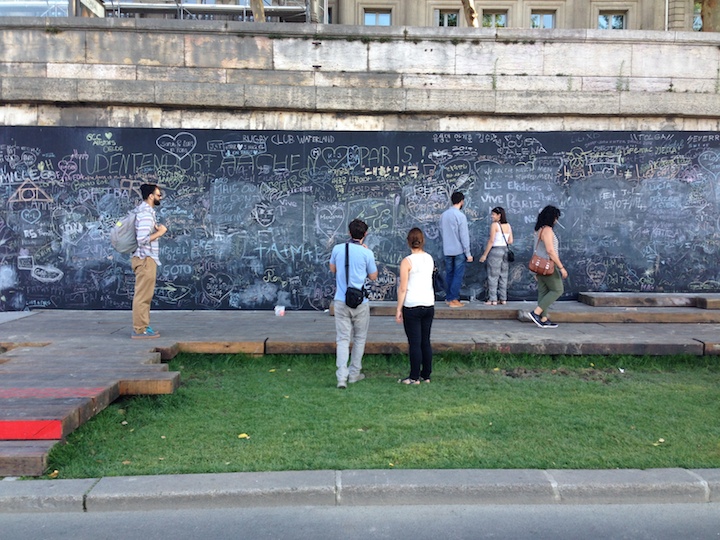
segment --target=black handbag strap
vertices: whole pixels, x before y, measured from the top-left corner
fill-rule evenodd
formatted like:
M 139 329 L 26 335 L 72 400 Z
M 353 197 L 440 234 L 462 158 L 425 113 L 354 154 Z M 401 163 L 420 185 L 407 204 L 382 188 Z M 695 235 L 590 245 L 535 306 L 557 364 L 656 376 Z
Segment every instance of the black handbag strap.
M 349 243 L 350 242 L 346 243 L 346 257 L 345 262 L 346 282 L 346 289 L 349 285 Z
M 534 253 L 538 252 L 537 251 L 537 248 L 539 244 L 541 233 L 544 228 L 544 225 L 538 232 L 538 234 L 535 248 L 534 249 Z
M 509 243 L 508 245 L 507 239 L 504 232 L 502 228 L 502 224 L 499 223 L 500 230 L 505 242 L 506 242 L 506 247 L 510 248 L 509 247 Z

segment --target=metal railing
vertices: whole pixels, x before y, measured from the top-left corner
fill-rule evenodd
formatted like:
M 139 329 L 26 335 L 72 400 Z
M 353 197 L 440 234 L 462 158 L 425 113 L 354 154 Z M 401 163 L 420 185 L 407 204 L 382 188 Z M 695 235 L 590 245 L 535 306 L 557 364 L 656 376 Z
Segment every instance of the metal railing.
M 13 16 L 17 17 L 21 16 L 30 17 L 67 17 L 69 14 L 69 4 L 68 0 L 30 0 L 16 1 L 0 0 L 0 16 Z
M 201 2 L 193 2 L 174 0 L 150 2 L 117 0 L 97 0 L 97 9 L 91 10 L 99 16 L 112 17 L 159 17 L 179 19 L 195 19 L 253 21 L 253 13 L 248 0 L 238 0 L 238 4 L 219 4 L 212 0 L 201 0 Z M 67 17 L 73 14 L 72 8 L 75 0 L 0 0 L 0 16 L 59 17 Z M 265 0 L 264 7 L 266 18 L 271 21 L 288 22 L 305 22 L 309 20 L 309 0 L 285 0 L 282 5 L 274 5 L 270 0 Z

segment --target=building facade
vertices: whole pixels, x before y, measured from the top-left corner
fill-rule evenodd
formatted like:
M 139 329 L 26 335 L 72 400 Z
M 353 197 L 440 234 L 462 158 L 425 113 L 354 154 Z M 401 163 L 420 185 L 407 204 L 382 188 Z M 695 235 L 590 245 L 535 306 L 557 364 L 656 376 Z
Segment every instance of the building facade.
M 691 0 L 474 0 L 479 26 L 491 28 L 641 30 L 676 31 L 701 30 L 700 1 Z M 313 22 L 362 26 L 460 27 L 468 27 L 461 0 L 264 0 L 266 21 L 271 22 Z M 249 0 L 43 0 L 0 0 L 0 16 L 68 17 L 66 16 L 222 20 L 255 22 Z
M 485 27 L 522 28 L 664 30 L 687 31 L 700 29 L 699 3 L 691 0 L 475 0 L 479 25 Z M 404 26 L 468 26 L 460 0 L 333 0 L 327 5 L 332 22 L 350 25 Z

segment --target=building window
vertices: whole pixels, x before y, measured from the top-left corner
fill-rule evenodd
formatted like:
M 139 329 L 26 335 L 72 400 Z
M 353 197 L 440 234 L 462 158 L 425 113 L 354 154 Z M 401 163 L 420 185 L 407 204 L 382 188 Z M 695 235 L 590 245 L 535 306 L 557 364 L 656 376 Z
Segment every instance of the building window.
M 627 12 L 619 12 L 601 11 L 598 17 L 598 29 L 605 30 L 611 29 L 612 30 L 619 30 L 627 28 Z
M 556 15 L 554 11 L 531 11 L 531 28 L 537 28 L 541 29 L 546 28 L 556 28 Z
M 459 11 L 447 10 L 434 10 L 435 26 L 446 27 L 457 27 L 459 18 Z
M 693 31 L 702 31 L 702 26 L 703 26 L 702 22 L 701 11 L 701 2 L 694 2 L 693 23 L 692 27 Z
M 508 18 L 507 11 L 493 11 L 483 10 L 482 21 L 482 26 L 486 28 L 506 28 L 508 24 Z
M 366 9 L 364 13 L 364 25 L 371 26 L 391 26 L 391 12 L 386 10 L 372 10 Z

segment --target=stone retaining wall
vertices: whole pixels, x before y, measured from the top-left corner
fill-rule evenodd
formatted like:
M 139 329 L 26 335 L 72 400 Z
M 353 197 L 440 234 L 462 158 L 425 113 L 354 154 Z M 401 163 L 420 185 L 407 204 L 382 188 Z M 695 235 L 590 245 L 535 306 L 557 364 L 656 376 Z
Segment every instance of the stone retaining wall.
M 423 28 L 382 28 L 305 24 L 261 24 L 203 21 L 7 18 L 0 22 L 0 125 L 21 125 L 344 130 L 717 130 L 720 124 L 720 34 L 632 31 Z

